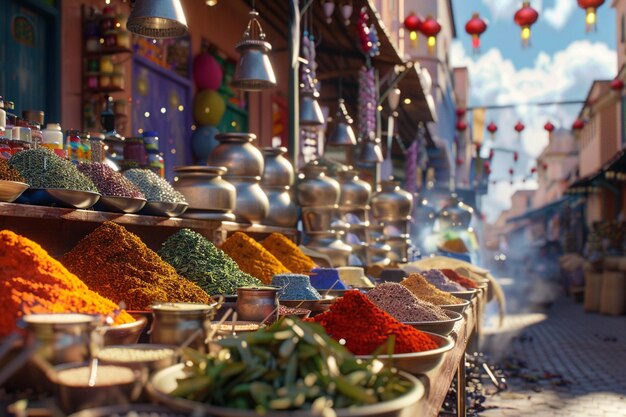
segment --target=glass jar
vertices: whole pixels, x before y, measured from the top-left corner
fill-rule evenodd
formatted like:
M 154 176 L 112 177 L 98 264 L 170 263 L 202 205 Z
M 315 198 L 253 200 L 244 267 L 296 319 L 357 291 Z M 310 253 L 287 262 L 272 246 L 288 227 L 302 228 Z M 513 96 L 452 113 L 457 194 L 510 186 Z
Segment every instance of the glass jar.
M 123 90 L 124 88 L 124 78 L 123 74 L 119 73 L 114 73 L 110 78 L 111 82 L 110 84 L 112 89 L 118 89 Z
M 158 153 L 159 149 L 159 140 L 157 132 L 153 131 L 145 131 L 142 135 L 145 148 L 148 153 Z
M 92 158 L 91 144 L 90 135 L 88 132 L 83 131 L 79 133 L 80 140 L 80 144 L 82 152 L 82 158 L 79 162 L 91 162 Z
M 87 38 L 85 42 L 85 48 L 87 52 L 92 53 L 96 53 L 100 51 L 100 44 L 99 37 L 96 36 L 92 36 Z
M 120 48 L 125 48 L 130 49 L 131 47 L 131 37 L 129 32 L 124 30 L 118 30 L 116 34 L 117 39 L 116 40 L 117 46 Z
M 99 83 L 99 88 L 103 89 L 107 89 L 110 88 L 111 84 L 111 76 L 107 75 L 100 75 L 98 85 Z
M 105 55 L 100 58 L 100 72 L 103 73 L 113 73 L 114 71 L 114 66 L 112 58 L 110 55 Z
M 131 137 L 126 139 L 124 149 L 124 158 L 126 161 L 130 161 L 134 162 L 140 166 L 145 166 L 147 163 L 147 159 L 146 150 L 144 145 L 143 138 Z
M 71 162 L 78 163 L 82 157 L 81 143 L 78 130 L 68 130 L 66 133 L 66 152 L 68 157 Z
M 11 150 L 10 141 L 8 138 L 4 137 L 0 137 L 0 158 L 7 159 L 8 159 L 12 156 Z
M 105 158 L 105 153 L 104 134 L 93 134 L 90 139 L 91 153 L 91 162 L 103 162 Z

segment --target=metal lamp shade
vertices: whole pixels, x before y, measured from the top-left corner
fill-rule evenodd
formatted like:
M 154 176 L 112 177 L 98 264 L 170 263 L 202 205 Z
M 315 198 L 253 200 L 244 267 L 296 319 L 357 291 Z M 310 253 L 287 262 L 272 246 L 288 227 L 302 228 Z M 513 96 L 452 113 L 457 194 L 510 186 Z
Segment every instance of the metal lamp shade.
M 384 159 L 380 145 L 378 140 L 362 140 L 360 152 L 358 158 L 358 162 L 365 164 L 371 164 L 382 163 Z
M 336 118 L 336 122 L 328 137 L 326 144 L 329 146 L 355 146 L 357 143 L 356 137 L 350 123 L 351 121 L 344 104 L 344 100 L 340 99 Z
M 188 33 L 188 27 L 187 23 L 180 0 L 136 0 L 126 25 L 129 31 L 141 36 L 153 38 L 173 38 L 183 36 Z
M 300 95 L 300 126 L 319 126 L 324 124 L 324 117 L 320 106 L 314 92 L 310 91 L 302 91 Z

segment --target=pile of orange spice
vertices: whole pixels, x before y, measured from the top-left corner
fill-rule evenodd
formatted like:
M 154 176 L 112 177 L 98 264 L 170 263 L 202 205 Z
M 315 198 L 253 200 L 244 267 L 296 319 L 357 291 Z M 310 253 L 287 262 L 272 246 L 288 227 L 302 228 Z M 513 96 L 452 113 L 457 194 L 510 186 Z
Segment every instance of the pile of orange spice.
M 259 279 L 265 284 L 271 284 L 273 275 L 292 272 L 273 255 L 258 242 L 244 233 L 240 232 L 236 232 L 231 236 L 222 244 L 221 249 L 236 262 L 241 270 Z
M 9 230 L 2 230 L 0 234 L 0 306 L 0 337 L 4 337 L 16 329 L 16 320 L 24 314 L 39 313 L 81 313 L 109 315 L 119 307 L 110 300 L 89 289 L 78 277 L 70 272 L 60 263 L 53 258 L 38 244 Z M 118 325 L 135 321 L 127 312 L 123 311 L 114 319 Z
M 461 285 L 467 289 L 474 289 L 478 288 L 478 284 L 474 281 L 462 275 L 451 269 L 441 269 L 440 271 L 449 279 L 456 282 Z
M 302 252 L 298 246 L 291 240 L 281 233 L 271 233 L 268 237 L 261 241 L 261 245 L 277 258 L 283 265 L 293 273 L 300 274 L 308 274 L 315 266 L 315 264 L 311 258 Z
M 463 300 L 447 292 L 440 290 L 436 287 L 428 282 L 420 273 L 413 273 L 399 283 L 404 286 L 418 298 L 421 300 L 426 301 L 435 305 L 451 305 L 463 303 Z

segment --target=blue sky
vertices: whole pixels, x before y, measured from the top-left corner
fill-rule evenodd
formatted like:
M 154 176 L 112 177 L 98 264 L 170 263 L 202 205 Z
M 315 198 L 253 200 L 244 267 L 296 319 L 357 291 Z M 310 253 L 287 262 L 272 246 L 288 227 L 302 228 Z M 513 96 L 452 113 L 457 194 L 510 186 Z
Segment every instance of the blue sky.
M 539 13 L 539 20 L 532 26 L 531 47 L 521 47 L 520 28 L 513 22 L 513 15 L 521 6 L 521 0 L 453 0 L 457 37 L 452 46 L 450 59 L 453 66 L 467 66 L 470 74 L 470 106 L 584 99 L 594 79 L 612 79 L 617 72 L 616 50 L 615 12 L 608 1 L 598 9 L 597 32 L 585 33 L 585 13 L 577 4 L 576 0 L 535 0 L 530 3 Z M 493 120 L 499 127 L 495 142 L 483 147 L 483 157 L 488 154 L 490 146 L 517 150 L 521 156 L 516 164 L 509 152 L 496 152 L 492 165 L 494 179 L 508 179 L 490 187 L 490 192 L 483 200 L 483 208 L 489 221 L 495 221 L 500 212 L 510 206 L 510 196 L 516 189 L 537 187 L 533 180 L 522 181 L 530 172 L 536 159 L 548 142 L 543 126 L 548 119 L 558 127 L 569 128 L 580 110 L 580 105 L 538 107 L 534 106 L 520 106 L 513 109 L 486 112 L 487 123 Z M 470 36 L 465 31 L 465 24 L 471 17 L 473 12 L 478 12 L 488 23 L 488 28 L 481 38 L 481 54 L 472 54 Z M 520 138 L 512 129 L 518 119 L 527 126 Z M 508 168 L 514 168 L 514 185 L 509 182 Z

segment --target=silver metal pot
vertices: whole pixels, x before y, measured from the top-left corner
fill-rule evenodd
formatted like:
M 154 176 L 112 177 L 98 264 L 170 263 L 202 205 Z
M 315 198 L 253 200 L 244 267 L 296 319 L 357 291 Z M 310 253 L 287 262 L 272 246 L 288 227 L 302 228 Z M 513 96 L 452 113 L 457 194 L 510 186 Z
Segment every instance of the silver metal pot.
M 235 209 L 236 199 L 236 191 L 234 186 L 221 177 L 227 173 L 226 167 L 202 166 L 182 166 L 174 168 L 176 178 L 174 184 L 174 188 L 183 194 L 186 200 L 190 204 L 189 209 L 196 211 L 225 212 L 230 212 Z
M 406 263 L 408 256 L 408 249 L 411 242 L 406 236 L 397 236 L 399 237 L 388 238 L 386 242 L 390 247 L 391 251 L 390 249 L 388 256 L 392 262 Z
M 358 178 L 358 171 L 350 169 L 351 170 L 341 171 L 338 173 L 340 186 L 340 198 L 339 202 L 340 206 L 350 205 L 353 206 L 368 206 L 371 197 L 372 191 L 370 184 Z
M 277 320 L 279 303 L 278 294 L 279 288 L 271 286 L 264 286 L 262 287 L 243 287 L 237 289 L 237 298 L 236 309 L 239 320 L 261 322 L 271 314 L 273 316 L 268 320 L 270 323 Z
M 470 225 L 473 213 L 473 209 L 461 201 L 454 195 L 449 202 L 438 213 L 437 218 L 441 230 L 451 229 L 462 230 L 466 230 Z
M 368 264 L 374 264 L 387 265 L 390 263 L 389 254 L 391 248 L 383 239 L 378 239 L 374 241 L 369 243 L 367 248 Z
M 413 199 L 412 195 L 408 192 L 400 188 L 400 183 L 396 181 L 382 181 L 379 186 L 378 191 L 372 196 L 370 204 L 374 218 L 381 220 L 392 221 L 405 219 L 411 214 Z
M 262 223 L 266 225 L 292 228 L 296 226 L 298 219 L 298 213 L 296 205 L 291 195 L 289 186 L 279 186 L 275 187 L 271 186 L 264 186 L 263 188 L 269 200 L 269 208 L 268 215 Z
M 222 133 L 215 136 L 220 143 L 217 147 L 212 150 L 208 157 L 207 161 L 208 165 L 217 166 L 222 166 L 227 168 L 226 178 L 233 176 L 262 176 L 264 168 L 264 162 L 262 153 L 253 143 L 256 139 L 256 135 L 249 133 Z
M 335 218 L 337 209 L 337 205 L 330 205 L 326 206 L 320 206 L 302 207 L 302 220 L 304 231 L 308 233 L 311 232 L 324 232 L 332 230 L 336 225 L 336 220 Z
M 339 237 L 341 236 L 342 232 L 329 231 L 331 232 L 316 232 L 306 233 L 307 241 L 304 246 L 310 249 L 321 253 L 328 256 L 330 259 L 333 267 L 345 266 L 348 265 L 348 260 L 352 250 L 351 246 L 341 241 Z
M 163 303 L 151 306 L 153 317 L 152 325 L 150 331 L 150 343 L 156 344 L 175 345 L 180 345 L 184 342 L 195 332 L 200 330 L 200 335 L 188 346 L 203 351 L 207 350 L 204 342 L 210 329 L 211 320 L 213 319 L 216 304 L 211 305 L 198 303 Z
M 254 223 L 260 223 L 267 218 L 269 210 L 269 201 L 267 196 L 259 184 L 261 176 L 243 176 L 241 177 L 228 177 L 227 179 L 236 189 L 236 206 L 234 212 L 237 222 Z
M 289 160 L 283 156 L 287 153 L 287 148 L 283 147 L 277 148 L 263 148 L 264 164 L 264 169 L 261 183 L 264 186 L 290 186 L 294 183 L 295 177 L 293 166 Z
M 340 185 L 335 179 L 331 178 L 326 175 L 327 168 L 319 165 L 316 160 L 302 167 L 296 189 L 296 198 L 298 203 L 301 207 L 312 206 L 325 206 L 338 204 L 340 195 Z

